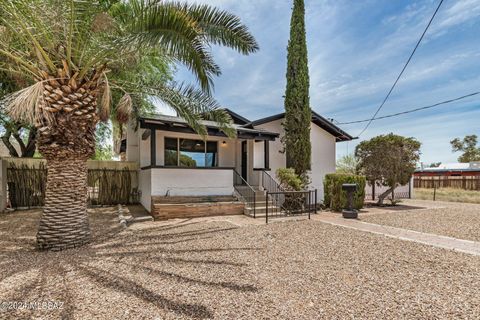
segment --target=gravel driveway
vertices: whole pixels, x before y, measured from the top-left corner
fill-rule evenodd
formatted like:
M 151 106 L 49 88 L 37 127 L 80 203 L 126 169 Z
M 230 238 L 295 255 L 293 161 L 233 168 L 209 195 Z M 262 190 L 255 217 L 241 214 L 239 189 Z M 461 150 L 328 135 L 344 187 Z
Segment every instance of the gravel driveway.
M 467 240 L 480 241 L 480 204 L 476 204 L 439 202 L 416 200 L 407 200 L 404 204 L 413 205 L 418 207 L 434 205 L 438 207 L 418 210 L 409 210 L 369 215 L 362 218 L 362 221 L 389 226 L 452 237 Z
M 169 225 L 157 222 L 142 223 L 123 230 L 117 228 L 114 212 L 106 210 L 92 214 L 91 223 L 94 228 L 94 243 L 84 248 L 57 253 L 33 251 L 35 228 L 39 213 L 29 212 L 0 215 L 0 301 L 60 301 L 64 303 L 61 310 L 24 310 L 16 311 L 0 310 L 0 318 L 14 319 L 35 317 L 43 319 L 176 319 L 180 318 L 253 319 L 279 318 L 284 319 L 324 318 L 331 319 L 378 319 L 383 318 L 427 319 L 480 318 L 480 258 L 468 255 L 328 225 L 317 221 L 305 221 L 252 225 L 240 227 L 224 221 L 206 222 L 191 220 Z

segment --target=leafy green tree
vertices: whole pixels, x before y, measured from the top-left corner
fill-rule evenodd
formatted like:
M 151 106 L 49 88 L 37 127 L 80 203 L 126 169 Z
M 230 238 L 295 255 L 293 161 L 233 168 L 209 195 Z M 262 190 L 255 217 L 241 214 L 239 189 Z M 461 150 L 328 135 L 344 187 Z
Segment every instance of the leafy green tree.
M 36 129 L 32 126 L 18 121 L 12 120 L 4 111 L 2 107 L 0 110 L 0 129 L 2 142 L 7 148 L 11 157 L 33 157 L 36 149 Z M 16 79 L 0 69 L 0 100 L 9 94 L 18 90 L 22 85 L 21 79 Z M 12 143 L 12 138 L 13 138 L 17 146 Z
M 213 79 L 220 74 L 220 68 L 212 58 L 211 45 L 223 45 L 234 49 L 243 54 L 249 54 L 258 50 L 258 44 L 236 15 L 209 6 L 157 0 L 102 1 L 16 0 L 12 1 L 0 1 L 0 69 L 26 82 L 27 86 L 7 97 L 3 102 L 11 119 L 32 125 L 38 130 L 38 149 L 47 161 L 48 167 L 45 204 L 37 235 L 37 246 L 41 249 L 61 250 L 82 245 L 90 241 L 90 230 L 86 211 L 87 189 L 87 160 L 95 154 L 95 132 L 99 121 L 107 121 L 112 113 L 119 123 L 126 123 L 135 108 L 134 100 L 147 96 L 156 97 L 172 107 L 199 134 L 206 135 L 208 129 L 198 121 L 207 116 L 207 120 L 217 121 L 227 135 L 234 136 L 236 131 L 231 125 L 231 118 L 211 96 Z M 200 88 L 170 83 L 144 84 L 144 74 L 130 79 L 109 77 L 111 70 L 127 70 L 145 55 L 150 56 L 152 52 L 161 54 L 171 61 L 182 63 L 194 74 Z M 116 95 L 120 98 L 114 106 L 112 100 Z
M 409 182 L 412 175 L 416 168 L 416 164 L 419 160 L 421 143 L 415 139 L 391 134 L 377 136 L 367 141 L 363 141 L 356 147 L 355 156 L 358 160 L 358 171 L 365 176 L 370 183 L 389 187 L 390 188 L 378 197 L 378 204 L 382 205 L 385 198 L 399 185 L 403 185 Z
M 285 131 L 285 136 L 281 138 L 285 146 L 286 156 L 286 163 L 287 167 L 292 168 L 305 182 L 308 181 L 308 172 L 311 167 L 311 156 L 310 125 L 312 117 L 309 102 L 309 77 L 305 22 L 305 9 L 303 0 L 294 0 L 294 3 L 290 27 L 290 39 L 288 44 L 287 69 L 286 75 L 287 81 L 285 99 L 285 119 L 283 124 Z
M 457 160 L 462 163 L 467 163 L 476 161 L 480 161 L 480 146 L 477 147 L 478 139 L 477 135 L 468 135 L 463 138 L 463 140 L 456 138 L 450 142 L 452 148 L 452 152 L 464 152 Z
M 112 140 L 112 134 L 111 136 L 112 131 L 108 124 L 100 122 L 102 123 L 97 124 L 96 135 L 96 141 L 95 153 L 92 159 L 95 160 L 112 160 L 114 155 L 113 148 L 111 144 Z
M 358 174 L 357 173 L 357 168 L 358 162 L 354 154 L 350 154 L 344 156 L 337 160 L 336 165 L 336 173 L 354 175 Z

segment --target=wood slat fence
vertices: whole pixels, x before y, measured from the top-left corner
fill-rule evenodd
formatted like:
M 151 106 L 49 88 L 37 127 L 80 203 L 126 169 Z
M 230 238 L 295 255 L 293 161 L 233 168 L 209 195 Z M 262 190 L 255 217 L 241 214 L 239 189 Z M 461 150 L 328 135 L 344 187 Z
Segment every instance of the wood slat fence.
M 138 188 L 138 171 L 127 167 L 111 169 L 103 168 L 88 169 L 88 201 L 90 205 L 109 205 L 138 203 L 140 195 Z M 7 187 L 8 199 L 12 208 L 25 208 L 40 207 L 44 205 L 47 170 L 46 166 L 43 162 L 39 162 L 34 166 L 30 166 L 23 163 L 19 164 L 11 163 L 7 169 Z
M 453 188 L 467 190 L 471 190 L 480 191 L 480 176 L 415 176 L 414 181 L 414 188 Z

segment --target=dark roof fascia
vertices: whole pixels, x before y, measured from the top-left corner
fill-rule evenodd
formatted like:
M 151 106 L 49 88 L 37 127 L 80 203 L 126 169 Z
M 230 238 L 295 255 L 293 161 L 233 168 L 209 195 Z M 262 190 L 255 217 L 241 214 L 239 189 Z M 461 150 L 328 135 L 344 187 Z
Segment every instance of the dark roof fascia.
M 241 125 L 245 125 L 251 122 L 250 120 L 227 108 L 224 108 L 225 111 L 231 116 L 234 121 L 234 123 Z
M 182 122 L 178 122 L 167 120 L 161 120 L 153 118 L 145 118 L 143 117 L 139 119 L 140 123 L 140 128 L 147 129 L 185 133 L 192 134 L 197 134 L 191 127 L 186 124 Z M 266 140 L 273 141 L 280 136 L 278 133 L 257 130 L 245 128 L 237 128 L 237 137 L 241 139 L 249 139 Z M 219 128 L 206 125 L 208 136 L 214 136 L 227 137 Z
M 317 113 L 312 110 L 312 122 L 314 123 L 331 134 L 336 137 L 336 142 L 350 141 L 359 138 L 353 137 Z M 253 126 L 264 124 L 284 118 L 285 113 L 281 113 L 253 121 L 250 124 Z

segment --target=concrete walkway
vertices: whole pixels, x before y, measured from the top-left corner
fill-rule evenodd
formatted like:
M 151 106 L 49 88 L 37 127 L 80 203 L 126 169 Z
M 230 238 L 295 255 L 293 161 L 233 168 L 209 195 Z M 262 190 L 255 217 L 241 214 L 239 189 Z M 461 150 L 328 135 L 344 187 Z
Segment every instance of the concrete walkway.
M 388 237 L 430 245 L 435 247 L 447 249 L 474 255 L 480 256 L 480 242 L 471 241 L 433 234 L 404 229 L 388 226 L 374 224 L 352 219 L 345 219 L 339 215 L 325 215 L 319 214 L 314 217 L 314 220 L 321 221 L 333 225 L 383 235 Z

